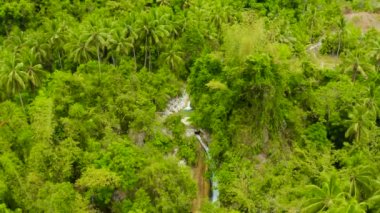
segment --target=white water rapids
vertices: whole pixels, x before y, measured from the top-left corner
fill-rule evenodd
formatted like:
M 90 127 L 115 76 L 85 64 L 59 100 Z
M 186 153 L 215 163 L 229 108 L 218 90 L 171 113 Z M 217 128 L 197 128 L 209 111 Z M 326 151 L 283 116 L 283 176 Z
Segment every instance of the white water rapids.
M 190 111 L 192 110 L 189 96 L 185 90 L 180 97 L 177 97 L 169 101 L 168 105 L 166 109 L 163 114 L 164 119 L 165 118 L 170 115 L 176 113 L 180 112 L 182 110 L 186 111 Z M 204 150 L 208 158 L 211 159 L 208 146 L 204 142 L 200 134 L 199 133 L 197 134 L 195 128 L 191 126 L 191 123 L 188 116 L 185 116 L 181 121 L 186 127 L 186 136 L 188 137 L 195 136 L 198 140 L 198 141 Z M 218 183 L 215 177 L 214 173 L 212 173 L 211 180 L 210 178 L 212 189 L 211 199 L 212 203 L 217 201 L 219 196 Z
M 184 91 L 182 94 L 182 96 L 171 99 L 168 104 L 164 112 L 163 113 L 164 117 L 166 117 L 172 114 L 180 112 L 182 110 L 190 111 L 192 109 L 190 105 L 189 95 Z

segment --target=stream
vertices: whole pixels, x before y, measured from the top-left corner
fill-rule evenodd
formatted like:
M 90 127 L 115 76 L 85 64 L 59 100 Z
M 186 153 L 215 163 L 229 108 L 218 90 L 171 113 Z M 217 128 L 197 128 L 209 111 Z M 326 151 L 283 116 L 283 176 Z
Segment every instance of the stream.
M 163 114 L 164 119 L 165 118 L 170 115 L 182 111 L 192 111 L 191 103 L 190 102 L 189 95 L 188 95 L 185 90 L 180 97 L 177 97 L 169 101 L 168 105 L 166 109 Z M 188 137 L 195 136 L 197 139 L 202 148 L 205 152 L 208 159 L 211 159 L 211 155 L 209 153 L 209 149 L 207 145 L 202 138 L 201 133 L 205 131 L 196 129 L 192 126 L 188 116 L 181 118 L 181 122 L 186 126 L 186 136 Z M 212 172 L 210 180 L 212 189 L 211 192 L 211 196 L 210 198 L 212 202 L 216 202 L 217 201 L 219 196 L 218 183 L 215 177 L 214 172 Z

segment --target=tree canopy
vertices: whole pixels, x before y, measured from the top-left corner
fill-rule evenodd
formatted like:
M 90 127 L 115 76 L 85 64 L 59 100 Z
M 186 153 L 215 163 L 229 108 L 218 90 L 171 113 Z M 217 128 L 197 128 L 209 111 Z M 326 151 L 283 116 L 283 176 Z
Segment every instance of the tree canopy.
M 265 0 L 138 0 L 134 1 L 78 0 L 1 0 L 0 9 L 0 212 L 324 212 L 380 212 L 380 87 L 380 4 L 370 0 L 311 0 L 307 1 Z M 220 195 L 216 201 L 209 200 L 216 189 Z M 169 109 L 172 103 L 185 105 L 180 109 Z M 203 139 L 207 150 L 198 142 Z

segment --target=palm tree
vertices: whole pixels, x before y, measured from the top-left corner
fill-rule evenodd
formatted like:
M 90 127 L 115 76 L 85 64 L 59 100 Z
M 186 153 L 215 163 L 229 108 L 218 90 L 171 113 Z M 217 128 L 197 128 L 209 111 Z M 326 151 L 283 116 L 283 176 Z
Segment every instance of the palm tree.
M 320 11 L 316 6 L 311 5 L 306 8 L 306 5 L 305 7 L 305 11 L 303 14 L 303 18 L 305 21 L 307 25 L 306 25 L 310 31 L 310 41 L 311 43 L 315 43 L 314 39 L 316 38 L 315 36 L 317 35 L 320 29 L 321 21 L 320 23 L 319 18 L 320 14 L 317 13 Z
M 18 54 L 26 47 L 26 43 L 27 39 L 25 36 L 24 32 L 20 30 L 15 30 L 17 31 L 14 31 L 8 36 L 4 42 L 4 46 L 8 49 L 12 49 L 14 53 Z
M 134 49 L 133 39 L 129 37 L 127 37 L 128 29 L 124 28 L 125 29 L 119 28 L 115 28 L 115 29 L 111 31 L 111 36 L 109 36 L 108 41 L 107 41 L 110 47 L 111 51 L 111 56 L 114 64 L 116 64 L 116 61 L 115 56 L 120 57 L 127 55 L 128 55 L 130 49 Z M 133 51 L 134 57 L 135 59 L 135 54 Z
M 101 67 L 100 65 L 101 61 L 101 57 L 100 53 L 103 52 L 103 48 L 105 48 L 107 43 L 106 42 L 109 35 L 105 33 L 101 30 L 99 29 L 95 26 L 90 26 L 90 31 L 86 33 L 85 34 L 86 38 L 85 47 L 86 45 L 87 49 L 90 49 L 95 46 L 96 54 L 98 62 L 99 73 L 101 73 Z
M 186 24 L 186 15 L 181 13 L 182 14 L 172 14 L 174 13 L 170 14 L 169 18 L 171 25 L 168 26 L 170 30 L 172 37 L 176 39 L 180 37 L 183 32 L 184 32 Z
M 233 8 L 229 5 L 224 3 L 226 1 L 217 1 L 216 3 L 211 5 L 210 9 L 210 13 L 206 16 L 211 18 L 209 18 L 209 20 L 216 29 L 216 34 L 215 36 L 219 41 L 220 44 L 222 41 L 222 32 L 221 34 L 223 24 L 226 23 L 232 23 L 236 21 L 236 20 Z
M 181 9 L 183 10 L 187 8 L 191 7 L 192 3 L 192 0 L 183 0 L 182 2 Z
M 134 59 L 135 65 L 135 71 L 137 71 L 137 66 L 136 49 L 136 42 L 138 38 L 138 34 L 136 33 L 135 29 L 132 25 L 126 24 L 125 26 L 126 32 L 126 36 L 129 40 L 132 45 L 132 51 Z
M 366 106 L 364 105 L 359 105 L 354 107 L 352 112 L 347 116 L 349 116 L 349 120 L 347 121 L 349 125 L 349 126 L 345 134 L 346 137 L 353 137 L 355 142 L 364 142 L 368 140 L 369 132 L 375 124 L 375 116 L 373 112 L 373 111 L 368 110 Z
M 59 21 L 55 20 L 49 24 L 49 29 L 51 33 L 48 34 L 48 43 L 49 47 L 53 52 L 54 56 L 56 54 L 58 57 L 60 68 L 61 70 L 63 67 L 62 60 L 64 48 L 63 48 L 65 43 L 67 40 L 68 27 L 65 22 L 66 21 L 57 20 Z
M 68 39 L 72 41 L 72 42 L 65 45 L 66 51 L 71 53 L 70 56 L 72 58 L 73 62 L 79 64 L 84 63 L 90 60 L 91 58 L 92 48 L 87 45 L 86 44 L 86 39 L 84 35 L 79 35 L 73 34 L 71 35 L 75 38 Z
M 338 29 L 338 43 L 339 41 L 338 45 L 337 54 L 335 55 L 339 55 L 340 53 L 340 52 L 342 45 L 342 40 L 343 42 L 345 32 L 346 24 L 345 18 L 342 16 L 339 20 L 338 25 L 337 23 Z
M 366 200 L 368 198 L 373 194 L 375 184 L 374 183 L 374 182 L 376 178 L 376 173 L 374 169 L 374 168 L 367 166 L 360 166 L 362 167 L 355 168 L 351 171 L 350 178 L 350 195 L 360 201 Z
M 1 68 L 0 77 L 0 82 L 2 86 L 4 86 L 8 94 L 14 95 L 14 94 L 18 93 L 20 100 L 20 102 L 24 110 L 24 107 L 22 99 L 20 92 L 26 88 L 25 82 L 27 78 L 27 74 L 23 71 L 23 68 L 24 64 L 20 62 L 17 61 L 16 58 L 15 54 L 10 54 L 9 58 L 7 58 L 3 62 L 2 61 L 3 65 Z
M 212 22 L 218 31 L 219 33 L 221 30 L 223 22 L 224 23 L 231 22 L 234 20 L 234 16 L 233 15 L 232 10 L 229 6 L 217 5 L 216 6 L 212 8 L 211 17 L 211 24 Z
M 368 98 L 367 96 L 364 100 L 364 103 L 367 108 L 372 111 L 376 114 L 376 118 L 379 118 L 380 116 L 379 107 L 378 103 L 380 103 L 380 86 L 375 86 L 377 85 L 373 82 L 369 84 L 368 91 L 369 91 Z
M 47 60 L 50 56 L 48 53 L 49 53 L 49 46 L 46 39 L 44 34 L 38 33 L 36 33 L 32 35 L 31 36 L 27 42 L 28 46 L 30 47 L 30 51 L 34 54 L 36 59 L 39 64 L 46 64 Z
M 373 194 L 371 197 L 366 200 L 366 204 L 368 205 L 369 209 L 373 210 L 377 210 L 377 213 L 380 209 L 380 190 L 379 190 L 374 193 Z M 379 183 L 378 184 L 379 186 Z
M 356 199 L 352 198 L 347 201 L 347 202 L 342 204 L 338 206 L 333 206 L 335 207 L 330 208 L 328 212 L 335 213 L 366 213 L 367 205 L 367 203 L 365 202 L 358 202 Z
M 170 4 L 170 0 L 156 0 L 157 4 L 160 6 L 169 6 Z
M 184 53 L 178 50 L 174 47 L 173 46 L 166 52 L 162 53 L 161 57 L 163 58 L 164 63 L 166 63 L 170 68 L 172 72 L 176 73 L 177 77 L 178 77 L 179 72 L 178 74 L 179 67 L 184 65 L 184 62 L 183 57 Z
M 366 80 L 368 77 L 367 73 L 373 71 L 373 69 L 371 65 L 367 63 L 367 61 L 363 52 L 364 51 L 358 50 L 356 50 L 352 52 L 347 52 L 343 60 L 344 72 L 351 72 L 352 77 L 352 81 L 355 82 L 357 78 L 358 74 L 362 75 Z
M 319 187 L 315 185 L 308 186 L 308 193 L 312 194 L 313 196 L 314 197 L 308 200 L 303 204 L 301 212 L 308 213 L 312 213 L 326 210 L 331 208 L 335 206 L 338 206 L 345 202 L 344 194 L 339 187 L 337 180 L 335 176 L 331 176 L 328 182 L 324 182 L 321 187 Z
M 145 56 L 144 61 L 144 67 L 147 67 L 147 62 L 149 65 L 149 72 L 151 69 L 151 48 L 155 45 L 160 45 L 163 39 L 169 35 L 168 27 L 166 23 L 167 19 L 167 15 L 159 14 L 158 8 L 152 9 L 149 13 L 145 12 L 142 16 L 138 24 L 139 28 L 138 30 L 139 38 L 143 39 Z
M 25 73 L 26 73 L 27 79 L 28 80 L 33 91 L 37 87 L 39 87 L 42 81 L 42 79 L 47 73 L 48 72 L 44 71 L 42 65 L 37 63 L 37 61 L 34 54 L 29 51 L 25 55 L 24 53 L 23 57 L 25 60 L 23 64 L 25 65 L 22 68 Z

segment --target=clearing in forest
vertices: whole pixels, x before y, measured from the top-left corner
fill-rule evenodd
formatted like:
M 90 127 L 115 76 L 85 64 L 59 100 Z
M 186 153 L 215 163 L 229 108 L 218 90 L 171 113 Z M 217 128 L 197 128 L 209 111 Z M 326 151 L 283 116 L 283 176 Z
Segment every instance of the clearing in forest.
M 347 21 L 352 23 L 357 27 L 359 28 L 364 32 L 368 31 L 372 27 L 380 31 L 380 14 L 375 13 L 361 12 L 356 12 L 354 13 L 349 13 L 345 14 L 345 17 Z

